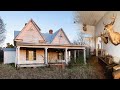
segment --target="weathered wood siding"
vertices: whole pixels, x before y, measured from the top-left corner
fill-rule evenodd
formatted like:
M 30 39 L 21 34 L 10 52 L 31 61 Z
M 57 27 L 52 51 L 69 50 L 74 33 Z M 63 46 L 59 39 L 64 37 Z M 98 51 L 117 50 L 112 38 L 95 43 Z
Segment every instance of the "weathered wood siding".
M 53 63 L 57 61 L 58 59 L 58 53 L 56 52 L 48 52 L 48 62 L 52 63 L 53 61 Z
M 44 63 L 44 50 L 36 50 L 36 62 L 40 61 L 38 62 L 40 63 Z M 20 50 L 20 61 L 26 61 L 26 50 Z M 29 62 L 30 62 L 30 61 L 29 60 Z M 34 62 L 35 62 L 35 61 L 34 60 Z
M 71 44 L 69 42 L 62 31 L 60 31 L 56 36 L 52 42 L 52 44 Z M 61 38 L 59 37 L 62 36 Z
M 44 63 L 44 50 L 36 50 L 36 60 L 39 61 L 41 62 L 39 63 Z
M 26 50 L 20 50 L 20 59 L 21 61 L 25 61 L 26 59 Z
M 18 36 L 18 37 L 15 38 L 18 39 L 23 39 L 23 42 L 30 43 L 39 43 L 39 40 L 42 40 L 40 41 L 44 40 L 38 31 L 32 23 L 31 21 L 29 24 L 28 22 L 28 25 L 22 30 Z

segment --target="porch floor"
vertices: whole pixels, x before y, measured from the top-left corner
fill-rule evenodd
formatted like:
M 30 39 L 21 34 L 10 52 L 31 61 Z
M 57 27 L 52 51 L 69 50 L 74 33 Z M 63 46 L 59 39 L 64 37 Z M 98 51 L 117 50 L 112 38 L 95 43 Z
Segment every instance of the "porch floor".
M 98 60 L 96 56 L 92 56 L 87 60 L 87 64 L 94 66 L 95 69 L 96 67 L 96 69 L 100 74 L 102 76 L 106 79 L 109 79 L 109 77 L 105 75 L 105 71 L 102 66 L 98 63 Z

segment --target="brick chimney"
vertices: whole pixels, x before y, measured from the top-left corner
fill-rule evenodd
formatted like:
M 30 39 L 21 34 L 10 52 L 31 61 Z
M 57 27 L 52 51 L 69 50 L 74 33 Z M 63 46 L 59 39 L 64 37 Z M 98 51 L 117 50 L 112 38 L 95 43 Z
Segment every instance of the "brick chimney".
M 25 23 L 25 27 L 27 24 L 28 23 Z
M 53 30 L 49 30 L 49 34 L 53 34 Z

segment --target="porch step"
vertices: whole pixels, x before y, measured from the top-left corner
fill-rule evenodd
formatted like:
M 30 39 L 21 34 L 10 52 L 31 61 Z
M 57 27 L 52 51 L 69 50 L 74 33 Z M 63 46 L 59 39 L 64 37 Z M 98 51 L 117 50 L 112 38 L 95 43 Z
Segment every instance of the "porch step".
M 43 67 L 48 65 L 42 64 L 18 64 L 17 67 Z

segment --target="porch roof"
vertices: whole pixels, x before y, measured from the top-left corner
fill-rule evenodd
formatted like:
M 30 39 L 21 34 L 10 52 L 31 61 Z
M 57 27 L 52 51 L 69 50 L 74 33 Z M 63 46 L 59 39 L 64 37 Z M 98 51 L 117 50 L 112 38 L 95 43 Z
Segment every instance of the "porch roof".
M 24 44 L 26 45 L 20 45 L 17 47 L 24 47 L 37 48 L 57 48 L 66 49 L 64 48 L 73 49 L 84 49 L 88 46 L 84 45 L 57 45 L 49 44 L 35 45 L 30 44 L 32 45 L 29 44 L 29 45 Z

